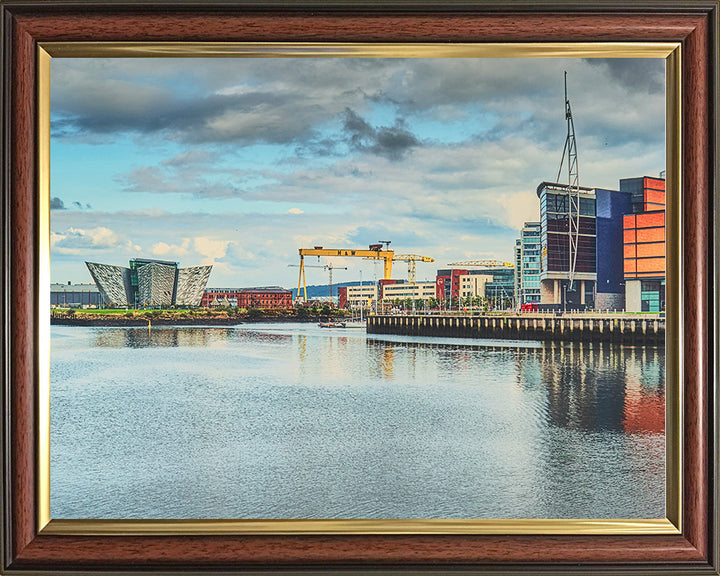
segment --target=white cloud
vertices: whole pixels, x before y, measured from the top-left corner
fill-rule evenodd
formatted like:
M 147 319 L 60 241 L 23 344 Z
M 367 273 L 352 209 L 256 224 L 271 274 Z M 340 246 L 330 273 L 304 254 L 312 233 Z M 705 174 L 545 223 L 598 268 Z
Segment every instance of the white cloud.
M 620 178 L 655 174 L 664 168 L 664 93 L 646 90 L 662 72 L 658 65 L 572 60 L 485 61 L 430 59 L 423 61 L 356 59 L 271 59 L 205 60 L 201 61 L 123 59 L 58 62 L 52 78 L 60 118 L 68 119 L 70 133 L 89 135 L 112 130 L 124 147 L 123 134 L 134 133 L 134 157 L 143 165 L 124 163 L 126 149 L 115 160 L 113 144 L 92 147 L 62 170 L 77 180 L 96 181 L 76 176 L 100 154 L 113 199 L 115 212 L 53 211 L 53 268 L 74 269 L 88 250 L 112 263 L 134 255 L 182 260 L 183 264 L 213 264 L 213 283 L 220 285 L 295 284 L 297 277 L 298 247 L 364 247 L 381 239 L 392 239 L 395 250 L 434 256 L 433 270 L 449 261 L 479 258 L 512 259 L 513 241 L 524 221 L 540 217 L 535 189 L 542 180 L 555 180 L 565 137 L 562 71 L 567 70 L 578 141 L 581 185 L 615 188 Z M 396 162 L 348 147 L 341 118 L 348 107 L 374 130 L 399 122 L 421 142 Z M 374 264 L 348 258 L 349 277 Z M 138 91 L 140 106 L 121 101 L 133 88 Z M 313 268 L 313 278 L 324 282 L 328 274 Z M 117 90 L 116 97 L 100 98 L 106 90 Z M 73 181 L 62 183 L 75 193 Z M 58 195 L 69 197 L 58 184 Z M 89 195 L 82 201 L 97 205 Z
M 539 201 L 536 196 L 534 199 L 535 192 L 529 195 L 528 191 L 520 191 L 522 192 L 509 193 L 500 195 L 497 199 L 499 204 L 504 208 L 503 221 L 513 228 L 519 230 L 523 227 L 524 223 L 530 221 L 539 221 Z
M 169 256 L 178 257 L 188 255 L 191 242 L 190 238 L 184 238 L 180 245 L 171 245 L 164 242 L 159 242 L 155 244 L 151 250 L 152 254 L 158 256 Z
M 205 265 L 214 263 L 225 256 L 230 242 L 225 240 L 217 240 L 207 237 L 195 237 L 193 243 L 195 252 L 199 254 L 203 257 L 201 264 Z
M 51 232 L 51 244 L 54 250 L 59 253 L 74 254 L 81 254 L 88 250 L 94 250 L 114 248 L 121 246 L 133 246 L 132 243 L 127 244 L 122 237 L 112 230 L 106 227 L 98 227 L 90 229 L 86 229 L 70 227 L 64 233 Z

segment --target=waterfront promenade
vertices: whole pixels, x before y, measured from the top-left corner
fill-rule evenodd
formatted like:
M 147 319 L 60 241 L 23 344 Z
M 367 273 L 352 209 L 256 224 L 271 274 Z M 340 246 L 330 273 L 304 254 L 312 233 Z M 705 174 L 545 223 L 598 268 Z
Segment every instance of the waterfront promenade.
M 657 316 L 610 316 L 582 314 L 557 316 L 546 314 L 524 314 L 520 315 L 375 315 L 367 318 L 367 334 L 393 334 L 413 336 L 433 336 L 525 340 L 617 342 L 624 344 L 663 345 L 665 340 L 665 319 Z

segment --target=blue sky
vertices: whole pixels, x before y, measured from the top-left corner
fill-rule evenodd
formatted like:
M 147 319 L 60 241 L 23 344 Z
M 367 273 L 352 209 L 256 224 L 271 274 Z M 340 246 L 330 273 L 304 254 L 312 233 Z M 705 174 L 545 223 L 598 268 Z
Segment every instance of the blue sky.
M 556 179 L 565 139 L 563 71 L 568 71 L 568 85 L 577 136 L 581 186 L 617 188 L 619 178 L 658 174 L 664 167 L 664 61 L 655 59 L 355 59 L 351 58 L 93 59 L 53 59 L 51 66 L 51 282 L 90 282 L 84 260 L 122 265 L 135 256 L 178 261 L 181 266 L 213 264 L 209 287 L 297 286 L 298 247 L 363 248 L 380 240 L 391 240 L 396 253 L 415 253 L 436 258 L 435 264 L 418 264 L 418 279 L 434 278 L 435 270 L 451 261 L 487 258 L 512 260 L 514 240 L 524 221 L 538 219 L 537 184 Z M 365 260 L 334 258 L 336 282 L 372 278 L 383 272 L 380 266 Z M 308 283 L 325 283 L 326 273 L 308 269 Z M 404 278 L 407 266 L 398 262 L 393 276 Z

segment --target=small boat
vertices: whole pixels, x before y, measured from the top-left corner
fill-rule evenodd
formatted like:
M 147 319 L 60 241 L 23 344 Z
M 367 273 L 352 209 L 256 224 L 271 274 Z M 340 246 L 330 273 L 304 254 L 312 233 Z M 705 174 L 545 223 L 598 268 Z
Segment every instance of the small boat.
M 328 322 L 321 322 L 319 323 L 319 327 L 324 328 L 345 328 L 346 324 L 343 322 L 336 322 L 330 321 Z

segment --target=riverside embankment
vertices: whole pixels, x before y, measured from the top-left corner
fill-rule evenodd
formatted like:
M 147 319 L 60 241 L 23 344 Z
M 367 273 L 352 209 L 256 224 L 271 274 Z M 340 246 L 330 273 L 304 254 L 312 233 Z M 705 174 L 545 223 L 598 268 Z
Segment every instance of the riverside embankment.
M 562 316 L 546 315 L 488 315 L 482 316 L 452 315 L 377 315 L 368 317 L 367 330 L 368 334 L 393 334 L 413 336 L 431 336 L 477 338 L 553 341 L 590 341 L 645 345 L 663 345 L 665 340 L 665 319 L 654 316 L 646 317 L 579 315 Z
M 289 314 L 245 314 L 229 315 L 218 313 L 185 314 L 168 311 L 154 314 L 146 312 L 119 314 L 104 314 L 83 311 L 69 314 L 65 311 L 51 313 L 51 325 L 97 327 L 145 327 L 149 325 L 154 326 L 230 326 L 248 323 L 260 323 L 316 322 L 336 316 Z

